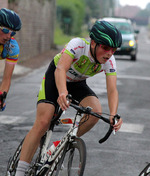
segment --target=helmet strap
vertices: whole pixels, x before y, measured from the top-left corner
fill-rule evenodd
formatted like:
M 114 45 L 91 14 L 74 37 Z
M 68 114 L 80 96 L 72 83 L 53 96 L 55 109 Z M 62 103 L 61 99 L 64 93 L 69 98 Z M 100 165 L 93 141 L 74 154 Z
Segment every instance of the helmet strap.
M 94 54 L 92 51 L 91 44 L 90 46 L 90 50 L 91 54 L 94 59 L 96 63 L 99 63 L 96 56 L 96 49 L 99 44 L 96 43 L 96 45 L 94 49 Z

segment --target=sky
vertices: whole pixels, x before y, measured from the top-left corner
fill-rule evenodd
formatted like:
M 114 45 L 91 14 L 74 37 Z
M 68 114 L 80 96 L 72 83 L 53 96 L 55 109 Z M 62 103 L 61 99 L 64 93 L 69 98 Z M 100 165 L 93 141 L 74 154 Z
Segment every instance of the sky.
M 136 5 L 142 8 L 143 10 L 146 6 L 150 1 L 150 0 L 120 0 L 120 3 L 122 6 L 127 5 Z

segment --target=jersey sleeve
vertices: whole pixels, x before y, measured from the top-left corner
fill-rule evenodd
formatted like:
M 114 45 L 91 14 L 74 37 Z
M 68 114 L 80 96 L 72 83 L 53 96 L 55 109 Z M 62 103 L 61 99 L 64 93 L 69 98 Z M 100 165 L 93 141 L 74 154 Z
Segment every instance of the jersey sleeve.
M 70 41 L 66 46 L 65 51 L 64 49 L 64 53 L 68 53 L 66 54 L 70 55 L 70 56 L 73 60 L 78 54 L 79 50 L 77 50 L 83 47 L 83 40 L 80 38 L 75 38 L 71 40 Z
M 18 60 L 19 53 L 20 51 L 19 46 L 17 42 L 14 38 L 10 38 L 12 39 L 4 45 L 3 54 L 3 58 L 6 58 L 6 62 L 10 64 L 16 64 Z
M 116 63 L 115 59 L 116 58 L 112 55 L 110 59 L 104 64 L 104 71 L 106 75 L 106 76 L 111 75 L 116 75 L 117 71 Z

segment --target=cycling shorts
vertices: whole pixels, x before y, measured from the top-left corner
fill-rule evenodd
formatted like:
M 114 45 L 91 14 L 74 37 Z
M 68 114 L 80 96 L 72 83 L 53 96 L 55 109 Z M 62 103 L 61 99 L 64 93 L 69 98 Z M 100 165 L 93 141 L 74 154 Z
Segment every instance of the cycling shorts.
M 54 74 L 56 67 L 53 60 L 50 64 L 48 68 L 42 81 L 38 96 L 38 100 L 37 104 L 41 103 L 43 102 L 52 104 L 56 107 L 57 106 L 58 92 L 57 88 L 56 87 Z M 92 90 L 86 83 L 86 80 L 82 80 L 84 81 L 72 82 L 67 82 L 67 87 L 68 93 L 72 95 L 72 98 L 75 99 L 80 102 L 86 97 L 89 96 L 93 96 L 97 97 L 95 93 Z

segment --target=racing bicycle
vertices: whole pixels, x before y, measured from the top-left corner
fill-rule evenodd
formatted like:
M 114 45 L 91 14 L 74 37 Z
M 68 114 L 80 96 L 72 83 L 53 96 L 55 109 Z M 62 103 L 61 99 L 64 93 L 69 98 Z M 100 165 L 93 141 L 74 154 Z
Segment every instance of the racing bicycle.
M 68 96 L 68 99 L 71 100 L 70 107 L 73 107 L 76 111 L 74 119 L 68 118 L 61 119 L 60 117 L 63 112 L 60 108 L 57 108 L 49 128 L 46 133 L 41 139 L 41 141 L 37 151 L 33 159 L 29 168 L 26 172 L 26 176 L 73 176 L 77 175 L 79 176 L 83 176 L 84 171 L 86 162 L 86 146 L 84 141 L 76 135 L 79 126 L 83 124 L 84 122 L 88 120 L 89 116 L 90 115 L 94 116 L 100 119 L 109 124 L 107 132 L 104 137 L 99 140 L 99 143 L 103 143 L 108 139 L 112 132 L 113 128 L 110 124 L 110 120 L 107 118 L 101 115 L 103 113 L 97 113 L 92 111 L 92 108 L 88 107 L 79 106 L 79 103 L 70 96 Z M 49 145 L 52 137 L 52 133 L 54 132 L 54 128 L 59 125 L 63 125 L 65 124 L 70 124 L 69 130 L 66 133 L 62 138 L 56 147 L 54 151 L 50 153 L 50 149 Z M 19 145 L 13 156 L 9 159 L 6 176 L 15 176 L 17 166 L 19 159 L 22 145 L 24 138 Z M 114 117 L 114 121 L 120 118 L 120 117 L 117 113 Z M 109 115 L 108 113 L 104 115 Z M 80 121 L 81 117 L 83 119 Z
M 150 163 L 147 164 L 147 165 L 142 171 L 139 175 L 140 176 L 150 176 Z

